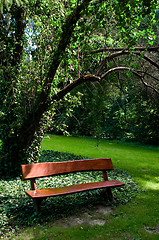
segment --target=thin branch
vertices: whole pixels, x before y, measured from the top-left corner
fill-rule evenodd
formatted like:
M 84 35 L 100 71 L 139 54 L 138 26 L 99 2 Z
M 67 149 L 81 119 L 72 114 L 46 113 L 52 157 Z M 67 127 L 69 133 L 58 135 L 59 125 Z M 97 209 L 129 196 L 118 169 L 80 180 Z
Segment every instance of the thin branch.
M 100 75 L 100 72 L 101 74 L 103 68 L 106 64 L 109 61 L 115 58 L 123 55 L 127 55 L 131 53 L 130 52 L 125 50 L 120 51 L 115 53 L 113 53 L 103 59 L 97 70 L 96 75 Z M 146 56 L 141 56 L 141 53 L 137 52 L 134 52 L 135 54 L 140 56 L 145 60 L 147 61 L 158 69 L 159 69 L 159 65 L 150 58 Z
M 77 117 L 73 114 L 71 113 L 73 118 L 77 121 L 79 127 L 81 128 L 81 124 Z
M 159 91 L 151 85 L 147 83 L 142 79 L 144 78 L 141 78 L 142 83 L 148 88 L 151 88 L 153 90 L 159 95 Z
M 128 51 L 124 52 L 126 51 L 121 51 L 114 53 L 104 58 L 99 66 L 97 71 L 96 74 L 96 75 L 100 75 L 101 72 L 106 63 L 116 57 L 123 56 L 121 55 L 129 54 L 129 52 Z
M 101 80 L 102 79 L 112 72 L 117 71 L 121 71 L 125 70 L 130 71 L 135 75 L 140 78 L 143 77 L 137 73 L 137 72 L 132 70 L 131 68 L 127 67 L 116 67 L 111 69 L 110 69 L 101 76 Z
M 158 68 L 159 70 L 159 65 L 154 61 L 150 58 L 146 56 L 144 56 L 142 57 L 140 53 L 135 52 L 136 55 L 140 55 L 143 59 L 147 61 L 151 64 Z
M 101 49 L 93 50 L 90 52 L 86 52 L 85 55 L 90 54 L 94 54 L 102 52 L 109 52 L 124 51 L 130 51 L 129 49 L 125 48 L 103 48 Z M 131 50 L 134 51 L 146 51 L 150 52 L 154 51 L 152 52 L 156 51 L 155 52 L 159 51 L 159 46 L 154 46 L 156 47 L 135 47 Z
M 144 71 L 139 70 L 136 72 L 140 73 L 144 73 L 143 74 L 148 76 L 152 78 L 157 81 L 159 81 L 159 79 Z
M 108 75 L 110 73 L 114 71 L 119 71 L 123 70 L 121 71 L 125 70 L 130 71 L 139 78 L 140 78 L 140 79 L 145 86 L 152 89 L 158 94 L 159 94 L 159 92 L 156 88 L 149 84 L 144 81 L 143 78 L 138 72 L 131 70 L 131 68 L 127 67 L 115 67 L 117 68 L 113 68 L 109 70 L 101 76 L 101 80 L 102 79 Z

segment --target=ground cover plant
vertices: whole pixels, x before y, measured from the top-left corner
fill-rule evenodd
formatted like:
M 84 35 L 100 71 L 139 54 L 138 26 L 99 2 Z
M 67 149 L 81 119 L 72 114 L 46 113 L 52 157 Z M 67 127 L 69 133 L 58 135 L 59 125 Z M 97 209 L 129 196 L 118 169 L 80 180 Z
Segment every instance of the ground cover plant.
M 67 196 L 63 197 L 50 198 L 43 202 L 42 207 L 42 212 L 38 215 L 34 212 L 32 200 L 26 196 L 25 191 L 26 190 L 30 189 L 30 181 L 21 181 L 21 178 L 14 179 L 2 180 L 0 183 L 0 209 L 1 213 L 0 217 L 1 231 L 2 238 L 8 238 L 12 236 L 15 236 L 17 231 L 22 227 L 31 226 L 44 225 L 48 222 L 55 221 L 60 218 L 74 214 L 78 214 L 83 206 L 88 209 L 97 204 L 102 203 L 106 205 L 110 205 L 108 199 L 104 198 L 100 195 L 100 190 L 81 193 Z M 53 186 L 57 187 L 67 185 L 92 181 L 101 181 L 103 180 L 101 172 L 88 172 L 84 173 L 70 174 L 66 176 L 44 178 L 37 181 L 38 188 L 48 188 Z M 115 199 L 113 206 L 126 203 L 130 201 L 136 195 L 138 191 L 138 186 L 129 174 L 126 172 L 119 169 L 109 173 L 109 179 L 117 179 L 125 183 L 125 186 L 119 189 L 114 189 L 113 191 Z M 85 157 L 81 156 L 67 153 L 57 152 L 49 150 L 43 150 L 39 162 L 48 161 L 66 161 L 74 159 L 82 159 Z

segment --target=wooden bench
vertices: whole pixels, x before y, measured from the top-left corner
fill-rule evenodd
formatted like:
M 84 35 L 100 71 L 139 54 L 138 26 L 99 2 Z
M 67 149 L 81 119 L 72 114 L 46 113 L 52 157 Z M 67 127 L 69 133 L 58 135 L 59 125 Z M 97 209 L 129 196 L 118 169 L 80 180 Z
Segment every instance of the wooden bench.
M 113 170 L 113 166 L 112 162 L 110 158 L 103 158 L 101 159 L 78 160 L 73 161 L 61 162 L 49 162 L 30 164 L 26 165 L 22 165 L 22 174 L 24 180 L 31 180 L 31 190 L 26 192 L 27 195 L 33 199 L 35 209 L 38 213 L 40 210 L 40 204 L 43 199 L 49 197 L 55 197 L 55 196 L 71 194 L 91 190 L 100 189 L 104 189 L 108 194 L 109 200 L 112 201 L 113 197 L 111 190 L 111 188 L 123 186 L 125 184 L 117 180 L 108 180 L 108 178 L 106 170 Z M 36 186 L 36 178 L 48 177 L 49 176 L 66 174 L 74 172 L 82 172 L 84 171 L 102 171 L 103 177 L 104 177 L 104 181 L 86 183 L 82 184 L 72 185 L 64 187 L 43 189 L 38 190 Z

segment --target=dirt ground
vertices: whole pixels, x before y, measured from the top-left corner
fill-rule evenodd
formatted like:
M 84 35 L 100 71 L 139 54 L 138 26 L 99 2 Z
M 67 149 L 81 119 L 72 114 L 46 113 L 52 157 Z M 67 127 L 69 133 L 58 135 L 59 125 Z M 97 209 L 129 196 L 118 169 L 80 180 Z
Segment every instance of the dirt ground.
M 65 228 L 68 228 L 72 226 L 76 226 L 84 224 L 92 226 L 96 225 L 103 226 L 107 221 L 107 217 L 108 215 L 113 213 L 113 209 L 110 207 L 108 206 L 98 205 L 91 211 L 86 210 L 88 209 L 82 210 L 82 213 L 80 213 L 80 216 L 71 216 L 57 222 L 55 224 Z M 145 226 L 145 231 L 146 231 L 152 234 L 159 233 L 159 224 L 157 224 L 156 228 L 146 228 Z
M 106 222 L 106 216 L 114 212 L 113 211 L 110 206 L 109 207 L 101 205 L 98 205 L 91 211 L 86 210 L 81 212 L 80 216 L 71 216 L 65 219 L 59 221 L 57 224 L 60 226 L 67 228 L 71 226 L 75 226 L 83 224 L 86 224 L 91 226 L 98 225 L 103 226 Z

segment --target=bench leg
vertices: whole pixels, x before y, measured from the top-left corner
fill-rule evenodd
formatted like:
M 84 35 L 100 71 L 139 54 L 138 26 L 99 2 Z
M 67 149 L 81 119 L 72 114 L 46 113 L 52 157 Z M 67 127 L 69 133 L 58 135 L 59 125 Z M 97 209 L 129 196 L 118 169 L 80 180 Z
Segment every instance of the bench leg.
M 108 188 L 107 190 L 109 201 L 112 202 L 114 201 L 114 199 L 111 188 Z
M 37 213 L 41 212 L 40 211 L 40 205 L 42 201 L 42 199 L 33 199 L 34 207 Z
M 114 198 L 112 193 L 111 188 L 107 188 L 103 190 L 102 189 L 101 195 L 105 197 L 107 194 L 108 196 L 108 198 L 110 202 L 114 201 Z

